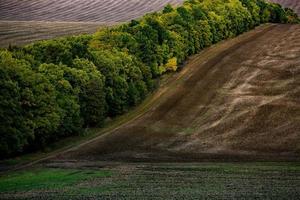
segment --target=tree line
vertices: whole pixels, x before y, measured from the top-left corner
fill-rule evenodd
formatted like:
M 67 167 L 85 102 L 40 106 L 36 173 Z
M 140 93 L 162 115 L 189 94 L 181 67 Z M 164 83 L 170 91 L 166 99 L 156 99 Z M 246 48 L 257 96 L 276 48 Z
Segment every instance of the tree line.
M 68 37 L 37 42 L 23 47 L 11 47 L 0 51 L 0 157 L 4 158 L 25 152 L 40 149 L 53 142 L 65 137 L 78 134 L 86 127 L 102 126 L 107 118 L 111 118 L 124 113 L 141 102 L 157 85 L 157 79 L 164 73 L 177 70 L 178 66 L 184 62 L 188 56 L 198 53 L 203 49 L 224 39 L 236 36 L 263 23 L 298 23 L 299 19 L 291 9 L 284 9 L 278 4 L 268 3 L 263 0 L 189 0 L 179 7 L 174 7 L 167 5 L 162 11 L 148 14 L 141 18 L 116 27 L 103 29 L 92 35 L 85 35 Z

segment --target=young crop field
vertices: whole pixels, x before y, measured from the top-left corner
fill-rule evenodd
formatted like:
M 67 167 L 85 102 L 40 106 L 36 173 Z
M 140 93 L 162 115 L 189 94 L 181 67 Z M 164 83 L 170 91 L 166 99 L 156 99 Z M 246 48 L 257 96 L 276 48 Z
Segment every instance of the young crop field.
M 115 163 L 108 166 L 100 162 L 89 162 L 75 163 L 68 161 L 68 169 L 62 168 L 59 162 L 49 164 L 25 171 L 16 172 L 0 177 L 0 191 L 1 199 L 208 199 L 300 199 L 300 165 L 287 163 L 139 163 L 141 164 L 131 163 L 121 164 Z
M 0 145 L 1 154 L 0 163 L 0 199 L 300 199 L 300 26 L 296 16 L 274 4 L 263 4 L 259 18 L 255 17 L 256 10 L 251 5 L 242 5 L 240 1 L 201 1 L 204 12 L 191 2 L 177 9 L 168 6 L 159 15 L 147 15 L 143 19 L 126 24 L 117 29 L 104 29 L 105 26 L 120 24 L 140 17 L 147 13 L 160 10 L 167 4 L 180 5 L 184 0 L 54 0 L 0 0 L 0 48 L 12 45 L 23 45 L 37 41 L 68 35 L 92 33 L 101 28 L 93 37 L 87 36 L 67 38 L 42 42 L 22 48 L 12 48 L 0 51 L 1 99 L 2 139 Z M 295 1 L 272 0 L 300 12 L 300 4 Z
M 171 75 L 164 80 L 160 89 L 137 109 L 135 114 L 128 123 L 118 127 L 97 138 L 61 153 L 61 155 L 21 170 L 2 173 L 0 177 L 0 199 L 155 199 L 296 199 L 300 198 L 300 162 L 264 162 L 267 160 L 289 159 L 296 160 L 292 152 L 299 152 L 299 106 L 297 102 L 299 95 L 299 35 L 300 25 L 264 25 L 250 32 L 216 45 L 191 58 L 184 69 L 177 74 Z M 206 135 L 192 131 L 203 129 L 195 126 L 195 124 L 207 128 Z M 263 162 L 242 162 L 247 159 L 264 160 Z M 233 154 L 229 147 L 234 147 L 235 153 L 241 153 L 240 157 Z M 188 115 L 180 114 L 184 108 Z M 226 115 L 226 119 L 219 115 L 219 112 Z M 191 90 L 181 90 L 185 87 L 191 87 Z M 224 147 L 217 150 L 213 145 Z M 204 160 L 217 160 L 217 162 L 208 162 Z M 237 160 L 240 162 L 228 162 L 228 160 Z M 129 162 L 132 161 L 150 161 L 148 162 Z M 201 76 L 205 72 L 207 78 Z M 210 112 L 210 117 L 204 114 Z M 276 90 L 270 91 L 271 86 Z M 169 123 L 175 128 L 168 127 Z M 173 134 L 166 131 L 172 130 Z

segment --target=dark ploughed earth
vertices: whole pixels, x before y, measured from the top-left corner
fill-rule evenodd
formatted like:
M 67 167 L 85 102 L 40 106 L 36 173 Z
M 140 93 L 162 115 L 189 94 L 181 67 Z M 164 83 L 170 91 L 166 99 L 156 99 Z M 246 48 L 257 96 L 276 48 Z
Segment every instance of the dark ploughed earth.
M 298 160 L 300 151 L 300 25 L 266 25 L 238 37 L 211 47 L 190 59 L 184 69 L 173 77 L 155 93 L 152 99 L 152 106 L 133 120 L 101 136 L 61 154 L 55 159 L 66 160 L 147 161 L 188 161 L 223 160 Z

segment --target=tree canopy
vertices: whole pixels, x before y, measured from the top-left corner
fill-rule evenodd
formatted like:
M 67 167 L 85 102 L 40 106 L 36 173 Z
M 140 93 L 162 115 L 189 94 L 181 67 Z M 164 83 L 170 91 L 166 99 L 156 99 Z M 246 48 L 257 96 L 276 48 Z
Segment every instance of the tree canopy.
M 1 132 L 0 143 L 0 154 L 1 158 L 14 155 L 26 151 L 33 150 L 45 147 L 48 143 L 70 135 L 78 134 L 85 127 L 102 126 L 106 118 L 111 118 L 124 113 L 139 103 L 155 88 L 157 79 L 164 73 L 176 71 L 188 56 L 195 54 L 207 47 L 224 39 L 236 36 L 262 23 L 270 22 L 275 23 L 298 23 L 299 19 L 291 9 L 284 9 L 278 4 L 269 3 L 261 0 L 187 0 L 180 8 L 168 5 L 160 12 L 150 13 L 139 19 L 116 27 L 103 29 L 92 35 L 75 36 L 38 42 L 22 47 L 13 47 L 8 50 L 0 50 L 0 128 Z

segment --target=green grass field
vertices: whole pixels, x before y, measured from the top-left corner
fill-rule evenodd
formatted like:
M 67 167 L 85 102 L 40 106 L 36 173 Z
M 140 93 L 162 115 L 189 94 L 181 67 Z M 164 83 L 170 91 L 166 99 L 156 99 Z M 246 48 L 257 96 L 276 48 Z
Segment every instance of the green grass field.
M 94 163 L 85 163 L 85 167 L 64 169 L 60 168 L 50 168 L 46 166 L 27 171 L 15 172 L 0 177 L 0 197 L 6 199 L 117 199 L 224 199 L 300 199 L 300 163 L 168 163 L 136 164 L 130 163 L 101 168 Z
M 96 178 L 108 176 L 111 174 L 107 171 L 85 170 L 67 169 L 56 169 L 46 168 L 44 169 L 34 169 L 29 171 L 23 172 L 18 172 L 7 175 L 0 178 L 1 182 L 0 183 L 0 191 L 5 193 L 6 192 L 18 192 L 42 190 L 57 190 L 61 188 L 67 188 L 71 187 L 76 183 Z

